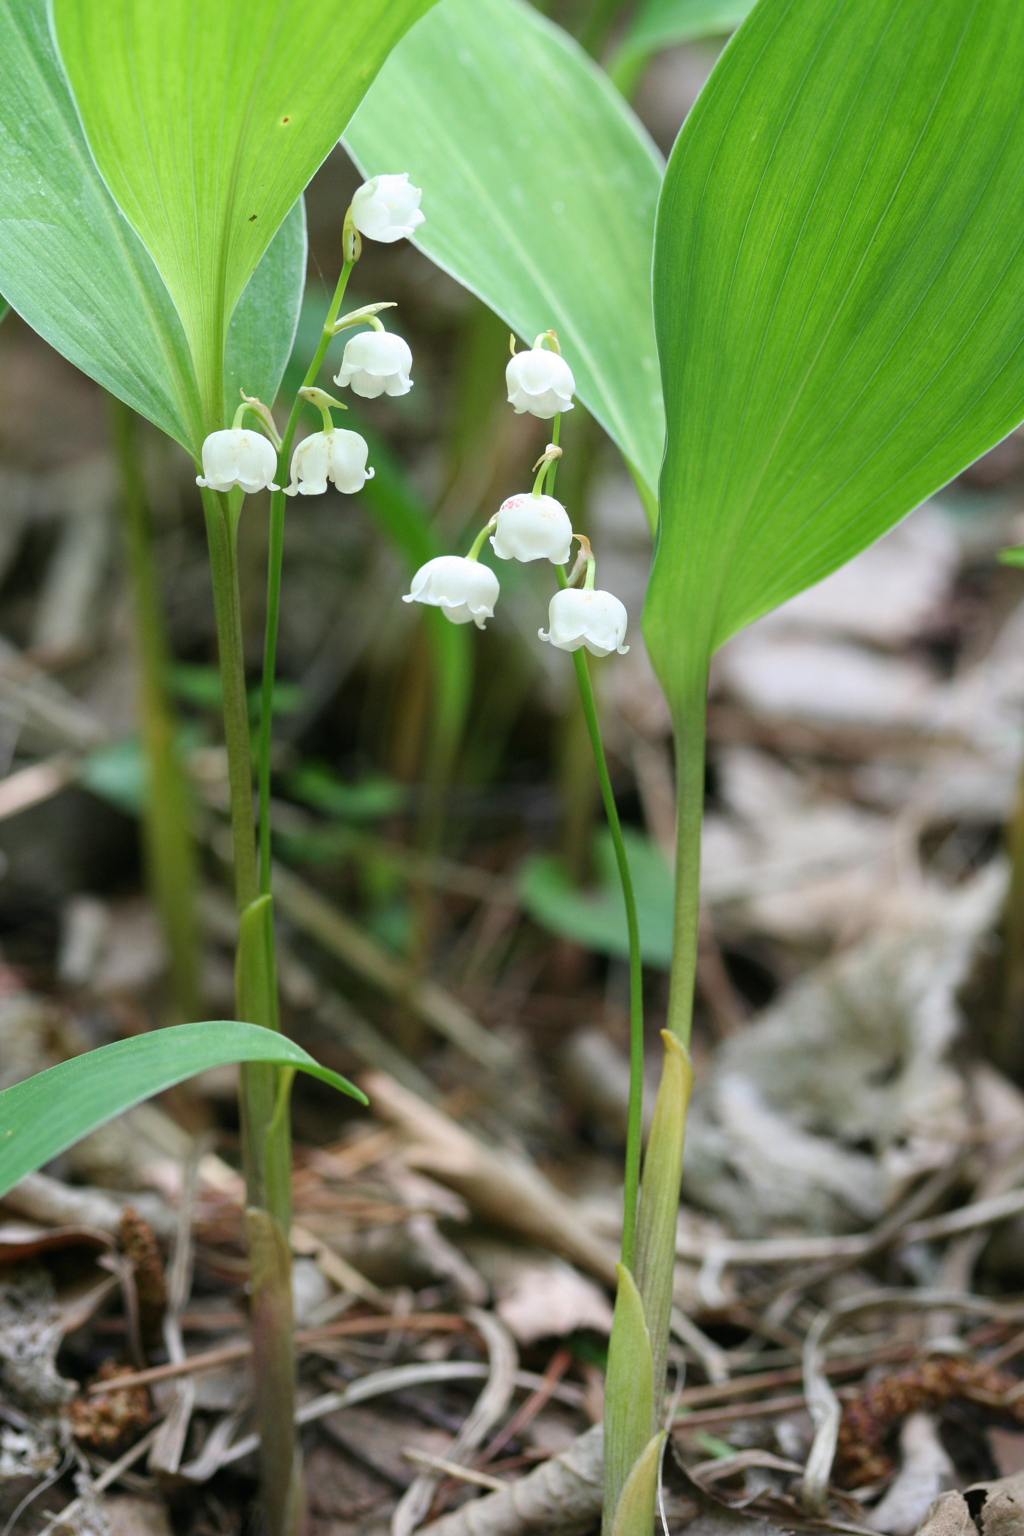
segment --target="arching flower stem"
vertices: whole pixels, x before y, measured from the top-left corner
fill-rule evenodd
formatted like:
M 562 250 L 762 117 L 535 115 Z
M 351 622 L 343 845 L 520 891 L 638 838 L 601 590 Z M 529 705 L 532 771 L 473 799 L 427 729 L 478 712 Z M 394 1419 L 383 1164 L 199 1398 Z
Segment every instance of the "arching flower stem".
M 622 888 L 628 930 L 630 982 L 630 1077 L 624 1181 L 622 1263 L 632 1272 L 635 1254 L 642 1141 L 644 1043 L 642 958 L 634 890 L 602 740 L 597 708 L 585 650 L 581 647 L 572 653 L 583 710 Z M 587 586 L 593 589 L 595 564 L 587 543 Z M 555 566 L 559 585 L 563 589 L 570 585 L 564 567 Z M 553 484 L 557 459 L 549 467 L 548 495 Z M 552 439 L 556 444 L 560 417 L 556 417 Z

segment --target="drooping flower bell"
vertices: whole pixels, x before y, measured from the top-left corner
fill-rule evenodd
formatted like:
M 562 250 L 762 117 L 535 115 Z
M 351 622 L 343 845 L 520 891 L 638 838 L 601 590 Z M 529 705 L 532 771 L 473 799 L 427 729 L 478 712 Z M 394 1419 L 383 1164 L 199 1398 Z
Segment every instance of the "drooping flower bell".
M 539 638 L 571 653 L 584 646 L 595 656 L 603 657 L 615 652 L 625 654 L 629 648 L 624 642 L 628 619 L 626 608 L 613 594 L 602 590 L 566 588 L 554 593 L 549 605 L 549 631 L 538 630 Z
M 227 491 L 238 485 L 248 495 L 263 489 L 278 490 L 274 477 L 277 467 L 277 453 L 272 443 L 259 432 L 236 426 L 214 432 L 207 436 L 202 447 L 203 476 L 197 477 L 197 485 L 219 491 Z
M 378 175 L 359 187 L 352 199 L 351 208 L 352 222 L 361 234 L 378 242 L 391 243 L 411 236 L 416 228 L 424 222 L 425 217 L 420 208 L 422 190 L 410 184 L 408 173 Z
M 431 559 L 416 572 L 412 579 L 410 593 L 403 596 L 405 602 L 417 602 L 440 607 L 446 618 L 457 625 L 473 621 L 479 629 L 485 628 L 485 620 L 492 616 L 500 591 L 498 579 L 493 571 L 473 557 L 445 555 Z
M 563 565 L 568 561 L 573 534 L 570 519 L 563 505 L 552 496 L 528 492 L 511 496 L 499 508 L 491 543 L 496 555 L 502 559 L 514 559 L 527 562 L 545 558 L 556 564 Z
M 297 445 L 292 455 L 290 483 L 284 493 L 288 495 L 318 495 L 326 492 L 329 479 L 341 493 L 356 494 L 374 473 L 373 468 L 367 469 L 368 445 L 358 433 L 334 427 L 331 431 L 314 432 Z
M 346 345 L 340 370 L 333 381 L 340 386 L 349 385 L 355 393 L 365 398 L 376 398 L 384 393 L 390 396 L 405 395 L 413 386 L 409 375 L 412 364 L 411 350 L 403 338 L 380 327 L 353 336 Z
M 541 345 L 544 336 L 537 338 L 533 348 L 513 354 L 506 368 L 508 400 L 519 414 L 527 412 L 541 419 L 548 419 L 573 408 L 572 397 L 575 391 L 575 382 L 571 369 L 560 354 Z

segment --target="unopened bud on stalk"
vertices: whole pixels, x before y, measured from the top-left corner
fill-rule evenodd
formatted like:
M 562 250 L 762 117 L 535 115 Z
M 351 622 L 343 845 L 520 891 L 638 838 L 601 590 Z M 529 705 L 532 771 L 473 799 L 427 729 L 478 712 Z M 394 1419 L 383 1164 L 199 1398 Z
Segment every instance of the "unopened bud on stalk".
M 506 381 L 509 401 L 519 414 L 527 412 L 541 419 L 549 419 L 573 408 L 572 399 L 575 389 L 575 382 L 571 369 L 558 352 L 540 345 L 550 333 L 543 333 L 531 349 L 513 354 L 506 368 Z
M 415 573 L 411 583 L 411 591 L 402 598 L 406 602 L 417 602 L 440 607 L 446 618 L 457 625 L 473 621 L 479 629 L 485 628 L 485 620 L 492 616 L 500 591 L 498 579 L 494 572 L 474 558 L 446 554 L 430 560 Z
M 420 209 L 422 190 L 410 184 L 408 173 L 379 175 L 359 187 L 353 197 L 350 212 L 355 229 L 368 238 L 385 243 L 392 243 L 404 238 L 409 238 L 425 218 Z

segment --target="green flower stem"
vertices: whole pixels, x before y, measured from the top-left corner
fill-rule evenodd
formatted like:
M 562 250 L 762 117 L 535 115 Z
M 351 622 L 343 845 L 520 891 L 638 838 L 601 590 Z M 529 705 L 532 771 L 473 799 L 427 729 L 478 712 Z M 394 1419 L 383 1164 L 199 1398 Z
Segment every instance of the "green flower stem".
M 270 790 L 272 715 L 279 621 L 285 514 L 284 486 L 288 480 L 292 445 L 303 402 L 296 394 L 283 435 L 279 454 L 277 480 L 283 489 L 271 493 L 269 536 L 266 619 L 258 746 L 259 851 L 259 891 L 269 895 L 271 882 Z M 354 263 L 354 258 L 344 263 L 325 321 L 320 341 L 303 381 L 303 388 L 314 384 L 332 337 L 332 328 L 337 317 Z
M 261 1436 L 261 1493 L 263 1527 L 274 1536 L 297 1536 L 302 1524 L 302 1484 L 294 1426 L 294 1348 L 288 1238 L 290 1227 L 290 1131 L 286 1094 L 279 1069 L 263 1063 L 243 1063 L 240 1082 L 243 1164 L 245 1173 L 256 1416 Z M 253 815 L 252 770 L 237 562 L 237 528 L 243 497 L 237 489 L 227 495 L 202 490 L 210 554 L 221 675 L 230 796 L 236 897 L 240 920 L 236 972 L 236 1009 L 240 1020 L 278 1027 L 270 897 L 260 897 Z
M 154 567 L 150 519 L 140 462 L 136 418 L 130 407 L 110 396 L 112 434 L 120 468 L 126 552 L 132 592 L 138 650 L 140 732 L 148 785 L 143 812 L 144 847 L 148 881 L 168 946 L 171 981 L 177 1013 L 184 1022 L 200 1019 L 200 959 L 196 901 L 197 870 L 186 776 L 175 743 L 176 721 L 165 683 L 168 656 L 160 598 Z
M 604 751 L 596 705 L 585 649 L 581 648 L 572 653 L 578 685 L 606 815 L 613 843 L 626 911 L 629 945 L 630 987 L 630 1081 L 624 1183 L 622 1263 L 631 1270 L 634 1262 L 642 1141 L 644 1041 L 642 961 L 638 920 L 632 879 Z M 560 588 L 568 585 L 564 568 L 556 567 Z
M 242 912 L 259 894 L 253 822 L 252 773 L 237 562 L 237 524 L 240 507 L 240 492 L 226 494 L 203 489 L 202 494 L 210 557 L 223 698 L 225 741 L 227 750 L 237 907 Z

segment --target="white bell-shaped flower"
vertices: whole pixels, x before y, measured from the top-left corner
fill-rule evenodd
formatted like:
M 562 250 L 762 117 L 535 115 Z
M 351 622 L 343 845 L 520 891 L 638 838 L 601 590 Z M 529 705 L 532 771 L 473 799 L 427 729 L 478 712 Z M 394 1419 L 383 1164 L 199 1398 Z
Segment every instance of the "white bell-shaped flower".
M 572 397 L 575 391 L 575 381 L 571 370 L 563 357 L 551 350 L 537 346 L 512 355 L 506 369 L 508 400 L 519 414 L 527 412 L 541 419 L 549 419 L 560 413 L 572 409 Z
M 280 488 L 273 483 L 277 465 L 277 454 L 270 440 L 258 432 L 241 428 L 231 428 L 213 432 L 205 438 L 202 449 L 203 476 L 197 477 L 197 485 L 223 492 L 239 485 L 248 495 L 264 489 L 276 490 Z
M 551 496 L 526 492 L 509 497 L 499 509 L 491 543 L 496 555 L 502 559 L 514 559 L 524 562 L 545 558 L 556 564 L 564 564 L 568 561 L 573 534 L 569 516 L 561 503 Z
M 346 345 L 340 370 L 334 381 L 340 386 L 350 385 L 355 393 L 366 398 L 376 398 L 383 393 L 393 396 L 405 395 L 413 386 L 409 374 L 412 364 L 411 350 L 403 338 L 393 333 L 373 329 L 353 336 Z
M 351 494 L 359 492 L 367 479 L 373 477 L 374 469 L 367 469 L 368 446 L 365 440 L 356 432 L 335 428 L 329 432 L 321 431 L 306 437 L 294 450 L 291 462 L 291 481 L 284 494 L 317 495 L 326 492 L 329 479 L 340 492 Z
M 491 569 L 474 559 L 452 555 L 434 557 L 413 575 L 410 593 L 402 597 L 405 602 L 419 602 L 439 607 L 452 623 L 463 624 L 472 620 L 481 630 L 485 627 L 485 620 L 493 615 L 500 588 L 497 576 Z
M 540 638 L 563 650 L 573 652 L 584 646 L 594 655 L 603 657 L 615 652 L 623 654 L 630 648 L 623 643 L 628 621 L 627 609 L 617 597 L 607 591 L 567 588 L 554 593 L 549 605 L 549 632 L 538 631 Z
M 353 197 L 351 207 L 352 221 L 361 234 L 378 242 L 391 243 L 409 237 L 426 218 L 420 209 L 422 190 L 410 184 L 408 173 L 379 175 L 360 186 Z

